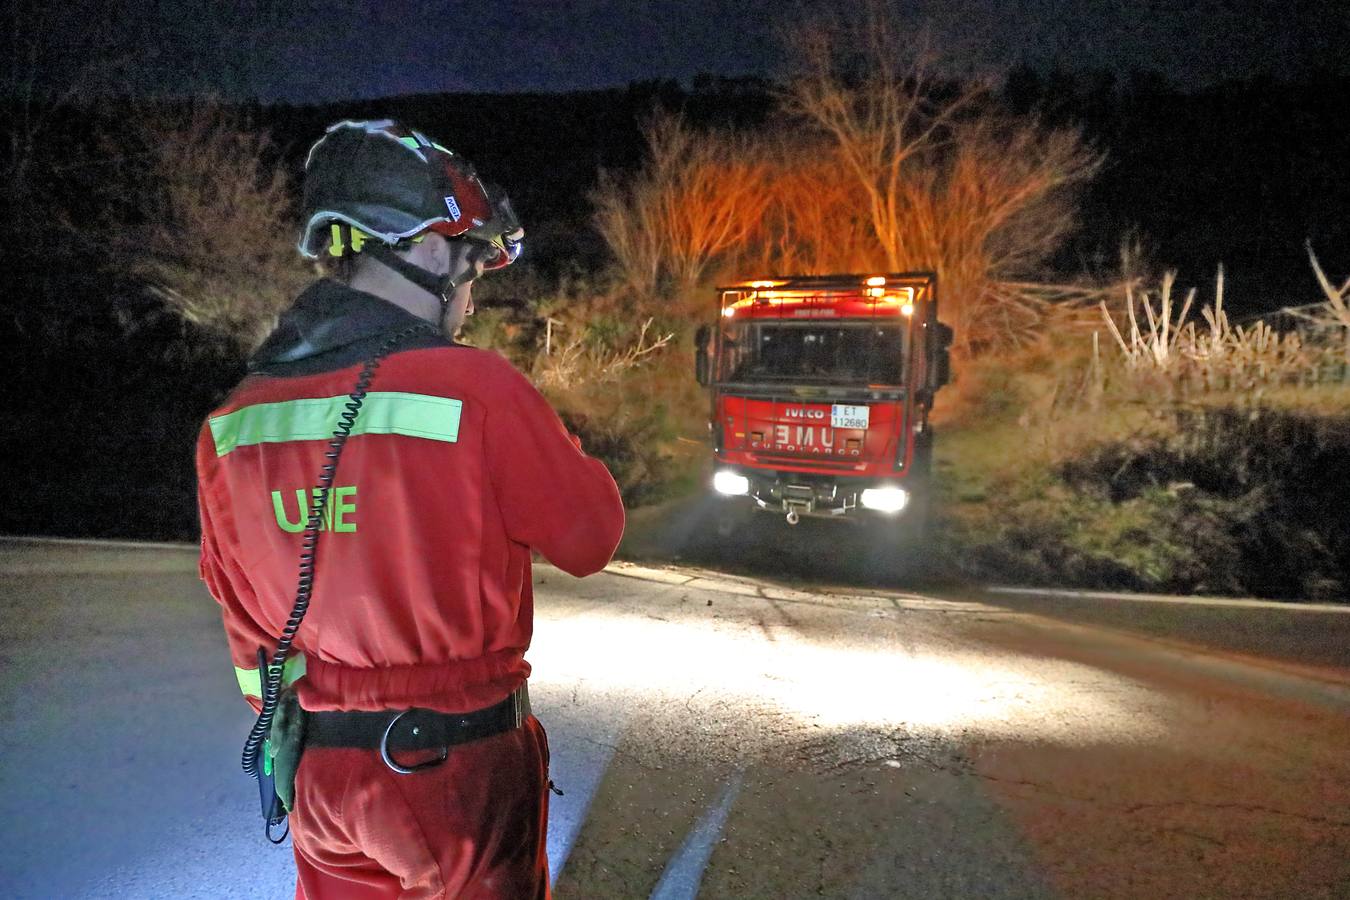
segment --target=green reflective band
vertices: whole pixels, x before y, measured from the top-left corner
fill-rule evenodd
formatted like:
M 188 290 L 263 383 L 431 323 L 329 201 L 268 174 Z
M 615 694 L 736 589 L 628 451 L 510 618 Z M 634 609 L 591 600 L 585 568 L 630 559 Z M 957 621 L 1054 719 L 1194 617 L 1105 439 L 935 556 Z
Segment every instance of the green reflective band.
M 235 667 L 235 672 L 240 689 L 245 696 L 262 697 L 262 683 L 259 669 Z M 287 659 L 283 667 L 282 687 L 291 685 L 305 675 L 306 669 L 306 659 L 303 653 L 299 653 Z
M 331 439 L 350 399 L 346 394 L 337 397 L 303 399 L 248 406 L 222 416 L 211 417 L 209 423 L 218 456 L 224 456 L 236 448 L 266 443 Z M 457 441 L 463 401 L 450 398 L 402 392 L 371 392 L 364 401 L 350 434 L 395 434 L 453 443 Z

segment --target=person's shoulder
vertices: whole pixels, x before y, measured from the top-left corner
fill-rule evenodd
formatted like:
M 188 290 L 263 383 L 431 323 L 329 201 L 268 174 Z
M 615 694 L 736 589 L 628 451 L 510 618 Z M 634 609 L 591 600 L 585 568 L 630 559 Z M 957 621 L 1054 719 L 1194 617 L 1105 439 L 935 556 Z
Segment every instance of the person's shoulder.
M 446 344 L 432 349 L 428 361 L 430 367 L 453 381 L 461 388 L 477 394 L 486 394 L 534 389 L 526 376 L 498 351 L 461 344 Z
M 500 352 L 494 349 L 480 348 L 467 345 L 458 344 L 454 346 L 454 351 L 461 354 L 467 366 L 481 373 L 484 377 L 512 382 L 525 381 L 527 377 L 519 370 Z

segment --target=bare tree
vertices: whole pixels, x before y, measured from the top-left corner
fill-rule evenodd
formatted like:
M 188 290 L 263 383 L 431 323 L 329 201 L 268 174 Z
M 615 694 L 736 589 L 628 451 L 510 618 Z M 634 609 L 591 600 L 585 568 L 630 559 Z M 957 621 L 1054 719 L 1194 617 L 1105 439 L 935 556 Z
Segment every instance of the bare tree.
M 795 129 L 774 136 L 764 135 L 753 152 L 768 162 L 769 172 L 765 180 L 766 202 L 759 223 L 741 257 L 739 275 L 752 276 L 787 272 L 814 274 L 861 270 L 878 266 L 878 254 L 872 226 L 852 180 L 840 176 L 840 166 L 832 147 L 825 140 L 802 135 Z
M 871 231 L 870 266 L 892 269 L 935 269 L 943 280 L 948 312 L 957 327 L 958 346 L 966 350 L 1022 340 L 1038 329 L 1047 292 L 1036 288 L 1034 275 L 1074 224 L 1072 189 L 1093 176 L 1101 161 L 1073 130 L 1046 131 L 1033 122 L 1007 120 L 992 108 L 984 81 L 954 86 L 936 77 L 938 58 L 900 30 L 884 2 L 865 3 L 862 14 L 832 26 L 812 26 L 793 38 L 803 66 L 784 94 L 784 107 L 825 136 L 835 176 L 846 178 L 854 189 L 840 198 L 863 212 Z M 820 228 L 842 223 L 850 231 L 852 211 L 842 208 L 819 220 Z
M 658 231 L 659 215 L 651 190 L 646 184 L 622 180 L 611 173 L 602 171 L 591 197 L 595 210 L 595 224 L 614 257 L 622 280 L 637 293 L 644 296 L 654 293 L 663 268 L 664 236 Z
M 740 135 L 696 133 L 677 118 L 658 118 L 647 128 L 649 154 L 643 170 L 624 183 L 607 178 L 596 193 L 597 221 L 628 283 L 645 296 L 666 285 L 676 295 L 718 268 L 738 277 L 789 272 L 936 270 L 943 284 L 945 315 L 956 327 L 958 348 L 967 352 L 1037 340 L 1052 323 L 1091 321 L 1082 301 L 1101 296 L 1090 286 L 1041 283 L 1042 268 L 1075 223 L 1076 188 L 1087 181 L 1102 162 L 1073 130 L 1047 130 L 1034 120 L 1014 119 L 999 112 L 982 82 L 954 85 L 937 78 L 938 60 L 923 44 L 911 45 L 882 2 L 871 2 L 852 21 L 803 29 L 792 40 L 802 67 L 782 91 L 782 118 L 771 127 Z
M 642 295 L 653 295 L 667 279 L 672 293 L 678 295 L 699 282 L 721 255 L 745 244 L 757 226 L 769 198 L 764 181 L 768 166 L 751 151 L 748 138 L 724 133 L 697 134 L 678 117 L 658 113 L 646 126 L 647 159 L 643 169 L 625 182 L 605 175 L 591 198 L 596 208 L 596 226 L 610 247 L 629 286 Z
M 109 226 L 114 254 L 126 272 L 144 280 L 167 307 L 186 319 L 249 350 L 265 336 L 279 312 L 311 275 L 300 261 L 293 244 L 295 230 L 286 175 L 270 157 L 268 136 L 251 128 L 218 103 L 204 101 L 183 112 L 149 116 L 142 126 L 141 175 L 133 207 L 114 212 L 119 221 Z
M 942 138 L 942 129 L 986 91 L 983 83 L 958 88 L 949 96 L 938 95 L 934 69 L 935 59 L 923 42 L 916 47 L 903 37 L 883 3 L 867 3 L 860 14 L 831 24 L 815 23 L 788 36 L 801 68 L 783 96 L 785 109 L 816 125 L 829 137 L 839 163 L 860 188 L 877 242 L 885 258 L 879 261 L 892 270 L 900 266 L 911 230 L 905 216 L 906 162 L 934 147 Z

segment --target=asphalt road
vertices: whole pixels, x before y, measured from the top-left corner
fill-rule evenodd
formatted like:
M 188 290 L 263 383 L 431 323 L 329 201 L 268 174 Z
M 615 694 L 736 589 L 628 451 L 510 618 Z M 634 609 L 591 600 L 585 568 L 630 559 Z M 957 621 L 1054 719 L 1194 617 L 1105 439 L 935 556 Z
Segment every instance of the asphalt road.
M 949 592 L 937 596 L 881 588 L 808 586 L 798 575 L 725 576 L 690 568 L 621 566 L 583 581 L 540 567 L 532 697 L 551 738 L 554 779 L 567 794 L 553 800 L 549 842 L 558 898 L 809 897 L 1350 897 L 1350 671 L 1334 650 L 1350 639 L 1350 614 L 1208 603 Z M 255 790 L 238 769 L 238 748 L 252 717 L 237 693 L 214 606 L 197 581 L 192 549 L 0 543 L 0 822 L 0 895 L 8 897 L 287 897 L 293 888 L 290 852 L 267 845 L 258 827 Z M 1265 646 L 1258 636 L 1274 622 L 1280 639 Z M 1318 652 L 1300 655 L 1299 635 Z

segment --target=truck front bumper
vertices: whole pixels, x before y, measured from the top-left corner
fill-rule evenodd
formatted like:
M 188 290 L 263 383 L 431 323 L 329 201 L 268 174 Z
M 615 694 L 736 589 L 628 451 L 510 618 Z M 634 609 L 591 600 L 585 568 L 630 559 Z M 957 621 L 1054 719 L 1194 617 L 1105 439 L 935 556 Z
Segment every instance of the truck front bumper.
M 786 515 L 791 519 L 802 516 L 829 518 L 854 515 L 872 515 L 890 518 L 900 515 L 909 504 L 910 490 L 896 481 L 758 470 L 733 467 L 719 467 L 714 477 L 714 487 L 721 495 L 731 498 L 743 496 L 760 509 Z

